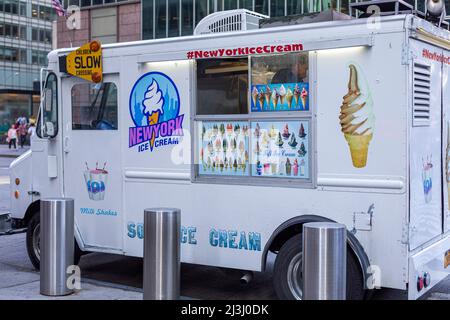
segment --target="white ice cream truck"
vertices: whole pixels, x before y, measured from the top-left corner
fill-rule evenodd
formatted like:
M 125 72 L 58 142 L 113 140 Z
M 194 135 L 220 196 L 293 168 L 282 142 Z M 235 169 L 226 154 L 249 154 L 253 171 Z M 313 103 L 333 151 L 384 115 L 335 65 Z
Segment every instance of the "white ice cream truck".
M 77 50 L 59 49 L 49 53 L 37 130 L 30 150 L 11 164 L 11 214 L 15 227 L 27 227 L 27 244 L 31 262 L 39 268 L 39 199 L 46 197 L 70 197 L 75 199 L 75 233 L 78 252 L 100 252 L 143 257 L 143 210 L 149 207 L 178 207 L 182 210 L 181 262 L 252 271 L 265 271 L 269 253 L 276 254 L 273 273 L 275 291 L 281 299 L 301 299 L 302 224 L 315 221 L 336 221 L 348 227 L 347 293 L 350 299 L 362 299 L 376 286 L 408 290 L 409 299 L 418 298 L 450 273 L 449 151 L 450 91 L 450 32 L 423 17 L 404 2 L 379 1 L 354 5 L 353 10 L 363 10 L 360 18 L 259 28 L 251 21 L 264 18 L 248 11 L 221 12 L 208 17 L 200 23 L 194 36 L 104 45 L 94 42 Z M 374 4 L 381 8 L 381 16 L 365 17 L 365 9 Z M 96 52 L 101 54 L 102 74 L 93 71 Z

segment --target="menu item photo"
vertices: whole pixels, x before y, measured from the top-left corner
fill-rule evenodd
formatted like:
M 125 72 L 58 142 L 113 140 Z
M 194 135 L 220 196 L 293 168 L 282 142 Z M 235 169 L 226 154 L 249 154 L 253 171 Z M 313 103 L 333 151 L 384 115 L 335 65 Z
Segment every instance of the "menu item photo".
M 252 166 L 251 175 L 255 176 L 300 179 L 310 179 L 309 148 L 310 148 L 309 135 L 309 120 L 288 120 L 275 122 L 269 121 L 255 121 L 251 123 L 252 129 L 251 149 L 252 153 Z
M 308 111 L 309 109 L 308 99 L 309 91 L 309 83 L 286 83 L 284 84 L 270 84 L 252 85 L 252 91 L 251 108 L 252 112 L 277 111 Z
M 248 151 L 249 139 L 249 126 L 247 122 L 225 121 L 214 121 L 206 122 L 198 122 L 199 138 L 199 153 L 198 174 L 203 175 L 243 176 L 249 176 L 249 155 Z

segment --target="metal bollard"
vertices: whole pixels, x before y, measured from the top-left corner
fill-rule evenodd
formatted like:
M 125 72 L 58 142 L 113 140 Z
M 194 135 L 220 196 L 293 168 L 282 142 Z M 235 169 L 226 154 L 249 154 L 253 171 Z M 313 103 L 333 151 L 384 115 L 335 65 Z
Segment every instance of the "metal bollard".
M 69 289 L 67 285 L 67 279 L 69 275 L 66 272 L 68 267 L 74 264 L 74 200 L 67 198 L 50 198 L 41 200 L 40 225 L 40 293 L 44 295 L 53 296 L 67 295 L 73 293 L 74 289 Z
M 144 210 L 144 253 L 143 300 L 175 300 L 179 299 L 180 293 L 180 241 L 181 213 L 180 209 L 172 208 L 153 208 Z
M 319 222 L 315 223 L 307 223 L 303 225 L 303 300 L 346 300 L 346 253 L 347 231 L 345 225 L 336 223 Z

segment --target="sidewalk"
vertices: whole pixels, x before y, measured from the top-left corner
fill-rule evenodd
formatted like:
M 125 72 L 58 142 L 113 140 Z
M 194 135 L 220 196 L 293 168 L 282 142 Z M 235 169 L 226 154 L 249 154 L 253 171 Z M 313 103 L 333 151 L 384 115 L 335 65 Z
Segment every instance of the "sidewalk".
M 0 157 L 15 158 L 19 156 L 30 149 L 30 147 L 29 145 L 25 145 L 24 148 L 20 148 L 19 145 L 17 149 L 12 148 L 10 150 L 7 144 L 0 144 Z
M 142 300 L 142 290 L 138 288 L 129 287 L 91 279 L 82 276 L 81 283 L 81 290 L 77 290 L 74 294 L 68 296 L 58 297 L 51 297 L 40 295 L 40 275 L 32 266 L 26 254 L 25 245 L 25 234 L 17 234 L 8 236 L 0 236 L 0 300 L 96 300 L 100 299 L 105 300 Z
M 81 290 L 76 290 L 74 294 L 60 297 L 54 297 L 44 296 L 40 294 L 40 276 L 38 272 L 25 270 L 20 270 L 6 265 L 0 264 L 0 269 L 2 280 L 0 287 L 0 300 L 142 300 L 142 293 L 137 290 L 131 290 L 127 288 L 118 288 L 102 282 L 94 281 L 88 279 L 81 282 Z

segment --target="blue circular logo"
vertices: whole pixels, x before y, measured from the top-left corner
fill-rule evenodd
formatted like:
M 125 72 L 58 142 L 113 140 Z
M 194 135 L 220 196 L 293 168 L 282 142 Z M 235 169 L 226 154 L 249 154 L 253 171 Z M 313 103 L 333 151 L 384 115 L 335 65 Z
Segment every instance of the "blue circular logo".
M 179 115 L 180 107 L 180 99 L 178 90 L 173 80 L 166 75 L 160 72 L 150 72 L 141 76 L 136 82 L 133 87 L 130 95 L 129 104 L 130 114 L 136 127 L 152 125 L 174 119 Z

